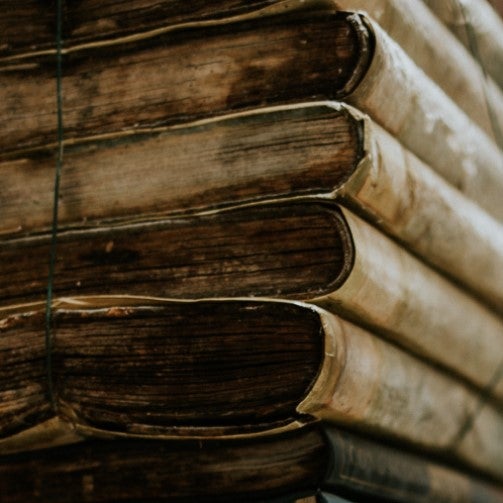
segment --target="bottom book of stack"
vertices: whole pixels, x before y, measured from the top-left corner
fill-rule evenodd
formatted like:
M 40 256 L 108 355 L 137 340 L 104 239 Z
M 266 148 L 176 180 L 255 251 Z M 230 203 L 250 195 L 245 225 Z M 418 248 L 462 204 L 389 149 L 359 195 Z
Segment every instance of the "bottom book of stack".
M 452 503 L 475 502 L 494 503 L 503 501 L 503 493 L 491 484 L 423 458 L 325 424 L 306 426 L 293 431 L 251 439 L 180 440 L 110 439 L 91 440 L 37 451 L 14 454 L 0 458 L 0 485 L 2 489 L 2 501 L 8 503 L 90 501 L 96 502 L 121 501 L 221 502 L 320 503 L 387 501 L 410 503 L 431 501 Z
M 52 311 L 51 365 L 47 365 L 44 303 L 32 303 L 0 310 L 1 350 L 5 356 L 0 373 L 0 484 L 4 502 L 39 501 L 240 501 L 276 498 L 298 499 L 347 497 L 349 501 L 368 501 L 370 496 L 388 501 L 502 501 L 503 451 L 494 439 L 503 438 L 503 415 L 495 400 L 483 401 L 474 388 L 395 346 L 317 306 L 295 301 L 264 299 L 219 299 L 188 301 L 128 296 L 102 296 L 56 299 Z M 333 424 L 353 431 L 352 435 L 333 428 Z M 379 440 L 379 447 L 361 435 Z

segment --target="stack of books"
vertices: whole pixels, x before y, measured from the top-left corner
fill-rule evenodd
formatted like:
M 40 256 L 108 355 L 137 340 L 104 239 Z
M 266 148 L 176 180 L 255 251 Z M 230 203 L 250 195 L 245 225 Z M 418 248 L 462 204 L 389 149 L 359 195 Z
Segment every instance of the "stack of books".
M 141 0 L 106 4 L 93 0 L 63 5 L 63 46 L 56 45 L 55 10 L 34 0 L 20 4 L 4 1 L 0 25 L 1 112 L 4 117 L 0 159 L 3 181 L 0 190 L 0 502 L 35 501 L 293 501 L 503 502 L 503 96 L 501 74 L 481 57 L 492 50 L 501 60 L 500 38 L 482 26 L 503 26 L 503 22 L 488 4 L 474 18 L 472 1 L 449 2 L 461 9 L 470 42 L 466 45 L 448 8 L 432 11 L 421 1 L 222 0 L 208 3 L 167 0 L 151 5 Z M 59 196 L 55 201 L 55 165 L 64 151 Z M 55 60 L 62 57 L 62 76 L 56 77 Z M 54 274 L 47 272 L 51 254 L 55 259 Z M 56 79 L 62 92 L 58 110 Z

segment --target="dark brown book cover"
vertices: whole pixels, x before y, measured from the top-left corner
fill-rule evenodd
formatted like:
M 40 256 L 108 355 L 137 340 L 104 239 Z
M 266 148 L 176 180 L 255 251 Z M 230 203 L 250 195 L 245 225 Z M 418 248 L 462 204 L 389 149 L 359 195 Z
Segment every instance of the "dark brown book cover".
M 497 503 L 503 501 L 503 495 L 501 487 L 423 456 L 418 456 L 327 425 L 317 425 L 260 439 L 187 441 L 134 440 L 90 440 L 66 446 L 0 457 L 0 481 L 3 503 L 23 503 L 36 500 L 41 503 L 102 502 L 162 501 L 175 503 L 200 502 L 311 503 L 333 501 L 414 503 L 433 501 L 440 503 Z
M 314 99 L 345 99 L 370 115 L 451 183 L 497 217 L 502 219 L 503 211 L 500 195 L 503 189 L 502 154 L 485 134 L 431 81 L 418 69 L 399 47 L 377 25 L 362 15 L 338 12 L 332 3 L 313 1 L 308 3 L 293 1 L 273 5 L 266 16 L 263 11 L 206 26 L 150 32 L 126 41 L 113 38 L 73 50 L 66 46 L 62 84 L 65 139 L 70 143 L 131 133 L 148 132 L 153 128 L 265 105 L 276 105 Z M 6 118 L 1 144 L 4 157 L 22 157 L 53 146 L 56 136 L 56 124 L 53 65 L 43 60 L 54 55 L 35 55 L 18 63 L 4 60 L 4 85 L 1 90 L 0 111 Z
M 160 128 L 154 133 L 66 148 L 57 226 L 62 235 L 67 231 L 85 240 L 86 230 L 99 227 L 101 235 L 114 234 L 114 225 L 139 229 L 139 221 L 170 219 L 167 215 L 189 211 L 201 211 L 266 199 L 305 196 L 336 200 L 356 211 L 426 261 L 480 296 L 490 305 L 503 311 L 503 226 L 449 185 L 369 118 L 351 107 L 335 102 L 311 102 L 296 105 L 257 109 L 246 113 L 228 115 L 181 127 Z M 26 159 L 1 164 L 4 184 L 0 186 L 0 204 L 2 215 L 0 230 L 6 250 L 25 249 L 43 242 L 43 233 L 49 231 L 52 215 L 54 157 Z M 7 271 L 12 272 L 8 251 L 3 256 Z M 11 291 L 12 281 L 6 277 L 6 291 Z M 122 259 L 130 264 L 134 257 L 129 256 Z M 22 266 L 30 269 L 27 257 Z
M 209 297 L 272 297 L 311 301 L 367 327 L 426 359 L 447 368 L 471 382 L 500 402 L 503 396 L 503 379 L 499 375 L 503 342 L 503 323 L 498 316 L 408 253 L 370 225 L 347 210 L 327 201 L 299 199 L 295 201 L 270 201 L 150 221 L 64 232 L 59 235 L 54 284 L 54 291 L 60 296 L 122 294 L 194 299 Z M 49 236 L 34 237 L 4 242 L 0 249 L 2 266 L 0 303 L 6 306 L 44 299 L 47 279 L 46 266 L 50 243 Z
M 43 305 L 22 306 L 4 311 L 0 325 L 4 363 L 0 371 L 1 399 L 0 450 L 5 453 L 75 441 L 84 436 L 161 439 L 187 437 L 203 438 L 256 437 L 296 429 L 304 424 L 325 420 L 423 448 L 431 453 L 443 453 L 494 477 L 502 479 L 503 453 L 495 442 L 503 433 L 503 418 L 498 408 L 490 404 L 481 405 L 479 396 L 472 389 L 362 329 L 315 306 L 296 302 L 255 299 L 181 301 L 121 296 L 62 299 L 54 303 L 50 367 L 45 346 Z

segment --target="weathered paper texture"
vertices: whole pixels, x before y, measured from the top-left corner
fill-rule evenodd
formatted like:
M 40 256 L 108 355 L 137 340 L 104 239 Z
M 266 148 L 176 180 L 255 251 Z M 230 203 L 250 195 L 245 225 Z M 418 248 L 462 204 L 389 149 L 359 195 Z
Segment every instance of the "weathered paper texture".
M 499 219 L 503 219 L 503 155 L 489 138 L 408 58 L 404 52 L 376 23 L 371 23 L 376 39 L 376 48 L 372 63 L 367 73 L 354 92 L 347 97 L 347 101 L 366 112 L 419 157 L 451 183 Z
M 342 210 L 349 225 L 354 245 L 355 253 L 353 269 L 343 284 L 331 294 L 312 300 L 332 312 L 345 315 L 360 324 L 365 324 L 413 352 L 450 368 L 482 388 L 487 387 L 493 380 L 503 364 L 503 320 L 407 253 L 375 229 L 346 210 Z M 503 401 L 503 374 L 492 384 L 490 393 Z
M 296 303 L 300 308 L 316 312 L 320 318 L 324 333 L 325 348 L 319 376 L 306 397 L 297 407 L 298 413 L 309 415 L 301 421 L 295 421 L 283 428 L 252 434 L 259 436 L 301 427 L 307 421 L 321 419 L 367 431 L 380 437 L 418 445 L 431 452 L 451 454 L 459 460 L 503 480 L 503 453 L 497 441 L 503 434 L 503 415 L 466 386 L 364 330 L 313 305 Z M 90 427 L 80 424 L 70 405 L 58 404 L 59 416 L 16 436 L 0 440 L 1 454 L 27 449 L 27 440 L 31 441 L 31 447 L 42 446 L 57 445 L 79 441 L 80 437 L 127 438 L 180 438 L 173 427 L 171 435 L 167 426 L 167 435 L 135 435 Z M 101 296 L 54 300 L 54 309 L 91 310 L 104 307 L 121 307 L 161 305 L 174 300 L 167 299 L 121 296 Z M 43 302 L 1 310 L 3 315 L 43 309 Z M 210 433 L 202 425 L 184 433 L 192 438 L 207 438 Z M 249 299 L 217 299 L 213 302 L 254 302 Z M 287 302 L 269 299 L 256 299 L 256 302 Z
M 368 48 L 362 44 L 359 72 L 341 89 L 333 89 L 333 95 L 329 96 L 330 92 L 323 91 L 328 99 L 336 96 L 344 99 L 346 92 L 348 101 L 369 114 L 407 147 L 453 184 L 498 218 L 503 220 L 503 206 L 501 195 L 503 191 L 503 155 L 485 133 L 458 108 L 406 55 L 402 49 L 375 23 L 364 17 L 355 15 L 346 19 L 356 34 L 361 34 L 360 40 L 368 41 L 369 35 L 375 37 L 376 46 L 371 67 L 360 83 L 358 79 L 370 54 Z M 330 10 L 336 10 L 334 2 L 290 2 L 286 1 L 257 12 L 218 21 L 212 20 L 213 24 L 224 24 L 230 32 L 233 28 L 233 22 L 273 15 L 302 8 Z M 157 31 L 137 35 L 138 40 L 146 40 L 156 36 Z M 184 29 L 189 26 L 181 25 L 176 27 L 166 27 L 162 33 Z M 100 41 L 100 47 L 107 43 L 116 44 L 121 41 Z M 75 93 L 78 98 L 79 81 L 74 81 Z M 66 47 L 69 52 L 83 50 L 76 47 Z M 190 28 L 205 27 L 204 23 L 200 25 L 191 23 Z M 122 135 L 127 133 L 122 129 L 113 133 Z M 133 128 L 129 133 L 136 133 Z
M 489 383 L 498 366 L 503 335 L 503 324 L 498 316 L 415 258 L 366 223 L 347 213 L 356 247 L 356 262 L 348 279 L 326 302 L 375 328 L 415 351 L 454 370 L 483 388 Z M 503 240 L 501 226 L 453 189 L 413 156 L 404 151 L 397 142 L 381 129 L 373 126 L 366 118 L 354 110 L 346 109 L 357 120 L 362 120 L 366 154 L 350 179 L 333 193 L 318 194 L 314 197 L 337 198 L 393 236 L 427 261 L 448 272 L 455 279 L 470 285 L 474 291 L 482 292 L 492 305 L 502 306 Z M 340 105 L 316 104 L 322 115 L 341 110 Z M 233 177 L 220 183 L 234 183 L 240 174 L 233 171 Z M 250 153 L 245 164 L 248 171 L 253 166 Z M 502 398 L 503 391 L 501 386 L 492 393 Z M 205 190 L 208 184 L 199 179 L 201 185 Z M 261 189 L 257 196 L 266 196 Z M 239 115 L 240 121 L 247 117 Z
M 112 217 L 118 211 L 132 219 L 138 219 L 137 209 L 141 207 L 141 219 L 158 218 L 160 207 L 168 214 L 170 210 L 187 208 L 195 200 L 205 202 L 208 208 L 221 202 L 240 204 L 231 189 L 226 194 L 226 188 L 255 180 L 288 180 L 308 171 L 310 158 L 302 158 L 302 152 L 313 152 L 309 144 L 295 149 L 271 150 L 261 146 L 263 135 L 270 134 L 282 142 L 285 135 L 278 137 L 279 124 L 285 123 L 285 130 L 292 121 L 314 122 L 333 116 L 335 122 L 342 114 L 361 131 L 363 158 L 345 183 L 314 195 L 324 198 L 335 198 L 374 223 L 424 260 L 445 272 L 499 310 L 503 310 L 503 226 L 449 184 L 368 117 L 350 106 L 334 102 L 312 102 L 251 110 L 245 113 L 230 114 L 176 128 L 164 128 L 161 135 L 144 141 L 141 152 L 149 151 L 149 156 L 133 155 L 135 143 L 127 149 L 120 145 L 85 153 L 67 153 L 68 169 L 64 173 L 59 228 L 63 230 L 73 224 L 72 219 L 87 226 L 98 225 L 92 222 Z M 6 239 L 16 237 L 16 224 L 22 233 L 48 232 L 52 209 L 53 163 L 27 163 L 3 163 L 2 168 L 5 191 L 0 188 L 3 216 L 0 233 Z M 237 158 L 218 165 L 207 152 L 218 152 L 220 142 L 232 148 L 246 148 L 246 160 Z M 339 166 L 340 138 L 334 134 L 333 146 L 327 141 L 326 150 L 318 150 L 325 160 L 327 176 Z M 254 199 L 288 197 L 288 193 L 279 194 L 274 184 L 261 183 L 248 197 Z M 202 167 L 193 161 L 199 156 L 206 158 Z M 347 149 L 361 148 L 347 139 Z M 312 194 L 318 190 L 306 183 L 307 191 Z M 83 220 L 88 213 L 92 215 L 87 223 Z M 142 176 L 146 170 L 151 176 Z M 212 199 L 207 196 L 221 194 Z
M 476 52 L 475 56 L 480 58 L 481 64 L 499 85 L 503 89 L 503 21 L 486 0 L 423 0 L 426 5 L 442 20 L 468 49 L 471 52 Z
M 428 262 L 441 269 L 479 294 L 492 305 L 503 311 L 503 226 L 458 191 L 453 188 L 382 128 L 350 107 L 345 107 L 355 118 L 363 120 L 365 157 L 347 182 L 336 191 L 336 199 L 360 212 L 383 230 L 400 241 L 408 248 Z
M 67 247 L 67 241 L 61 241 L 60 253 L 68 261 L 60 275 L 60 288 L 65 295 L 75 295 L 81 288 L 76 279 L 85 283 L 85 292 L 100 294 L 108 292 L 141 293 L 152 291 L 175 298 L 221 297 L 226 295 L 279 296 L 285 295 L 302 300 L 315 299 L 337 314 L 342 313 L 407 347 L 411 351 L 448 368 L 482 388 L 488 386 L 503 360 L 503 320 L 492 310 L 416 258 L 405 249 L 368 223 L 344 209 L 345 221 L 339 213 L 339 208 L 330 201 L 325 205 L 317 198 L 257 201 L 163 221 L 162 226 L 167 230 L 172 223 L 180 232 L 183 243 L 176 241 L 177 232 L 171 230 L 167 238 L 153 237 L 140 241 L 139 235 L 149 228 L 144 223 L 100 242 L 91 233 L 86 236 L 96 245 L 87 246 L 85 233 Z M 448 217 L 449 206 L 427 205 L 428 185 L 422 198 L 420 191 L 416 200 L 410 194 L 411 180 L 398 170 L 396 175 L 376 170 L 374 179 L 365 169 L 350 179 L 343 200 L 355 208 L 360 200 L 369 218 L 405 237 L 412 243 L 426 241 L 423 251 L 447 238 L 447 244 L 438 245 L 447 263 L 451 238 L 460 237 L 458 254 L 462 254 L 464 238 L 469 242 L 478 236 L 477 232 L 470 233 L 470 226 L 461 226 L 461 232 L 442 232 L 442 226 L 457 223 L 455 219 L 436 225 L 437 211 L 445 211 Z M 260 237 L 266 248 L 255 245 L 257 229 L 263 229 L 267 236 L 278 236 L 284 226 L 300 226 L 301 218 L 289 217 L 278 227 L 274 219 L 284 217 L 296 205 L 323 217 L 326 227 L 312 231 L 303 224 L 313 240 L 322 243 L 329 235 L 334 246 L 326 247 L 325 259 L 318 265 L 319 277 L 310 275 L 318 259 L 307 258 L 300 265 L 289 259 L 293 246 L 297 253 L 307 252 L 306 244 L 299 247 L 299 234 L 290 241 L 269 247 L 267 238 Z M 127 246 L 129 234 L 132 241 L 127 253 L 136 258 L 122 267 L 122 252 L 107 265 L 88 261 L 87 257 L 96 250 L 100 261 L 108 260 L 107 247 L 112 247 L 115 239 L 119 250 Z M 201 233 L 199 217 L 214 219 L 219 229 L 216 243 L 187 238 L 192 232 Z M 44 291 L 39 287 L 38 294 L 32 294 L 23 284 L 36 280 L 43 286 L 46 277 L 39 275 L 16 276 L 19 286 L 32 299 L 43 297 Z M 308 281 L 289 288 L 289 277 L 293 268 Z M 153 241 L 160 254 L 142 259 L 141 255 Z M 16 261 L 15 254 L 27 250 L 28 246 L 2 255 L 4 262 Z M 503 382 L 487 392 L 503 401 Z M 233 246 L 242 246 L 243 261 L 228 258 L 235 253 Z M 405 200 L 394 188 L 404 184 Z M 251 227 L 234 225 L 233 221 L 252 222 Z M 464 265 L 453 250 L 453 264 Z M 341 249 L 342 256 L 336 260 L 329 255 Z M 493 267 L 501 258 L 501 250 L 492 261 Z M 374 165 L 362 163 L 360 167 L 370 169 Z M 416 215 L 415 202 L 423 209 Z M 466 246 L 468 252 L 480 243 Z M 247 279 L 251 273 L 256 279 L 250 283 Z M 211 286 L 205 285 L 208 277 L 212 277 Z M 368 190 L 376 196 L 367 200 Z M 122 270 L 124 278 L 113 276 Z M 274 269 L 282 272 L 279 281 Z M 102 286 L 93 276 L 101 277 Z M 236 285 L 229 291 L 229 281 Z M 81 270 L 75 279 L 72 272 Z M 398 184 L 388 182 L 387 175 Z M 116 286 L 106 288 L 107 281 Z M 191 276 L 200 279 L 191 283 Z M 213 235 L 209 229 L 206 240 Z M 15 287 L 10 298 L 15 298 Z M 136 279 L 127 277 L 134 273 Z
M 488 106 L 493 108 L 493 116 L 497 122 L 497 126 L 503 131 L 503 93 L 492 79 L 485 77 L 483 71 L 467 50 L 421 1 L 407 2 L 400 0 L 336 0 L 337 5 L 343 10 L 361 10 L 367 12 L 401 47 L 416 64 L 475 122 L 492 138 L 497 142 Z M 443 3 L 436 1 L 436 6 Z

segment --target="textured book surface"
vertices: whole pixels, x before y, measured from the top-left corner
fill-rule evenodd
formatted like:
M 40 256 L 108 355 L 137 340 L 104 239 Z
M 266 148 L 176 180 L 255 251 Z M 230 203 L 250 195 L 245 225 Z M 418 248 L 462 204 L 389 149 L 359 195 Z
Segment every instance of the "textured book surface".
M 328 456 L 328 447 L 324 438 L 318 431 L 309 428 L 294 432 L 252 441 L 179 441 L 171 442 L 150 440 L 94 440 L 66 446 L 4 457 L 0 457 L 0 480 L 3 503 L 24 503 L 29 501 L 61 503 L 88 501 L 99 502 L 165 501 L 183 503 L 198 501 L 211 502 L 266 501 L 288 495 L 291 503 L 304 493 L 315 493 L 326 468 Z
M 65 150 L 65 172 L 62 180 L 59 223 L 61 247 L 94 238 L 108 241 L 79 254 L 82 268 L 100 261 L 99 254 L 109 243 L 130 231 L 135 237 L 128 249 L 138 240 L 139 220 L 159 220 L 163 215 L 189 209 L 198 210 L 264 199 L 305 196 L 337 199 L 373 222 L 423 259 L 446 273 L 498 309 L 503 310 L 503 227 L 443 180 L 375 123 L 350 107 L 332 102 L 322 102 L 253 110 L 247 113 L 219 117 L 205 123 L 163 129 L 156 134 L 132 137 L 128 142 L 98 142 L 83 148 Z M 0 278 L 1 304 L 34 300 L 45 294 L 45 280 L 40 265 L 50 240 L 42 234 L 49 231 L 52 214 L 52 185 L 54 158 L 2 163 L 3 184 L 0 188 L 2 219 L 0 226 L 4 239 L 0 252 L 4 266 Z M 115 253 L 105 253 L 101 260 L 113 267 L 135 267 L 140 259 L 137 253 L 118 252 L 124 246 L 116 244 Z M 74 269 L 76 291 L 65 290 L 63 294 L 90 293 L 90 284 Z M 70 274 L 63 262 L 74 260 L 75 250 L 68 249 L 58 260 L 58 271 Z M 163 243 L 154 246 L 162 254 Z
M 481 64 L 500 86 L 503 87 L 503 21 L 486 0 L 477 1 L 473 0 L 447 0 L 440 2 L 433 0 L 423 0 L 426 5 L 452 30 L 463 44 L 479 59 Z
M 264 202 L 169 219 L 61 234 L 58 243 L 58 259 L 54 287 L 58 295 L 121 293 L 183 298 L 264 296 L 311 300 L 368 327 L 427 359 L 449 368 L 499 400 L 503 400 L 502 354 L 503 350 L 503 321 L 494 313 L 422 263 L 361 219 L 329 202 L 297 201 Z M 4 300 L 42 300 L 44 296 L 49 238 L 45 237 L 4 244 L 1 248 Z
M 321 486 L 324 491 L 346 496 L 353 501 L 367 501 L 371 500 L 409 503 L 429 501 L 449 503 L 496 501 L 503 499 L 502 486 L 485 485 L 476 479 L 437 463 L 392 447 L 372 442 L 367 439 L 327 425 L 323 430 L 328 441 L 329 466 Z
M 70 52 L 65 59 L 63 109 L 67 142 L 89 142 L 91 137 L 127 137 L 128 133 L 147 132 L 154 126 L 177 123 L 200 117 L 267 104 L 289 103 L 314 98 L 325 99 L 344 98 L 368 113 L 444 177 L 497 217 L 503 219 L 503 206 L 500 195 L 503 189 L 502 154 L 484 132 L 469 119 L 405 54 L 378 26 L 360 15 L 338 13 L 323 2 L 303 3 L 303 11 L 265 17 L 259 12 L 256 19 L 196 29 L 176 30 L 129 45 L 119 42 Z M 30 67 L 30 80 L 23 78 L 23 66 L 5 73 L 1 104 L 3 114 L 7 119 L 2 142 L 3 156 L 24 157 L 27 153 L 47 148 L 55 139 L 54 79 L 46 65 L 36 72 Z M 299 2 L 285 2 L 272 7 L 294 10 Z
M 46 383 L 43 306 L 26 306 L 6 313 L 2 319 L 2 350 L 6 356 L 1 372 L 2 398 L 1 449 L 3 453 L 37 446 L 38 436 L 42 445 L 64 442 L 83 436 L 171 438 L 185 436 L 203 437 L 254 436 L 292 429 L 319 418 L 415 445 L 429 451 L 449 456 L 497 478 L 503 479 L 503 454 L 497 441 L 503 434 L 503 417 L 500 411 L 464 385 L 354 325 L 312 305 L 283 301 L 241 299 L 231 300 L 171 301 L 140 298 L 97 297 L 61 300 L 53 309 L 52 370 L 55 411 L 49 405 Z
M 463 45 L 421 1 L 405 2 L 401 0 L 375 0 L 371 2 L 364 0 L 336 0 L 338 7 L 347 10 L 362 10 L 368 13 L 400 46 L 417 65 L 473 120 L 498 142 L 497 133 L 493 132 L 495 127 L 503 131 L 503 93 L 493 80 L 485 76 L 478 63 Z
M 177 123 L 225 111 L 247 108 L 272 100 L 280 102 L 296 100 L 296 94 L 320 95 L 322 86 L 339 91 L 358 77 L 357 70 L 361 66 L 363 71 L 366 64 L 361 53 L 360 36 L 357 29 L 361 22 L 356 18 L 317 10 L 279 16 L 262 17 L 239 23 L 224 23 L 211 27 L 178 30 L 128 46 L 121 43 L 100 50 L 99 46 L 91 51 L 78 51 L 68 56 L 63 63 L 65 70 L 62 82 L 65 92 L 63 103 L 66 139 L 77 139 L 93 135 L 114 133 L 125 129 L 136 130 L 164 124 Z M 43 64 L 38 72 L 30 71 L 31 80 L 23 79 L 23 69 L 5 73 L 2 106 L 10 120 L 6 125 L 2 145 L 5 155 L 21 150 L 41 148 L 53 142 L 55 137 L 55 119 L 50 114 L 55 106 L 52 101 L 54 79 L 51 68 Z M 38 110 L 28 111 L 29 99 L 37 101 Z M 10 93 L 9 83 L 17 92 L 16 96 Z M 310 88 L 299 89 L 299 82 Z M 82 85 L 87 79 L 89 88 Z M 20 89 L 20 82 L 27 86 Z
M 36 497 L 39 502 L 57 503 L 70 501 L 127 501 L 152 498 L 176 502 L 199 501 L 284 501 L 305 503 L 318 501 L 315 495 L 321 489 L 325 494 L 343 495 L 355 502 L 377 498 L 403 503 L 434 501 L 440 503 L 495 503 L 503 501 L 501 488 L 425 458 L 410 454 L 325 425 L 323 429 L 310 427 L 265 438 L 249 440 L 187 441 L 127 440 L 91 440 L 67 446 L 0 457 L 0 480 L 4 503 L 23 503 Z
M 161 0 L 153 5 L 145 0 L 127 0 L 105 4 L 98 0 L 84 0 L 78 4 L 74 3 L 66 3 L 64 10 L 64 35 L 65 45 L 72 47 L 86 47 L 103 40 L 135 41 L 138 37 L 138 33 L 161 31 L 167 26 L 183 26 L 189 24 L 209 24 L 224 17 L 242 16 L 250 12 L 262 9 L 275 10 L 274 4 L 285 3 L 277 0 L 221 0 L 210 2 L 187 2 L 183 0 Z M 2 44 L 0 48 L 0 61 L 9 61 L 14 65 L 37 56 L 56 53 L 54 9 L 35 0 L 28 0 L 20 4 L 6 0 L 1 0 L 0 5 L 3 14 L 0 19 L 0 29 Z M 304 3 L 300 0 L 298 4 Z

